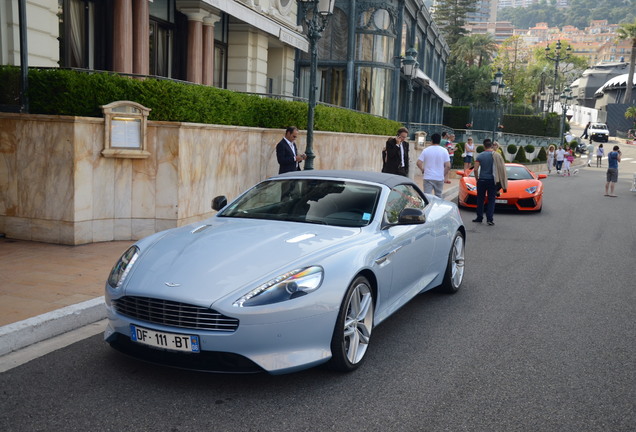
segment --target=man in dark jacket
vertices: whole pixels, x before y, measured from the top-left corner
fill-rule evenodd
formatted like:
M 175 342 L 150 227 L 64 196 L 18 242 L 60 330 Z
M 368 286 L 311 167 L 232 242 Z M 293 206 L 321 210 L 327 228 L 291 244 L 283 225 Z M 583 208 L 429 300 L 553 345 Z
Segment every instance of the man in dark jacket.
M 409 133 L 406 128 L 401 128 L 397 131 L 397 135 L 387 140 L 385 148 L 383 151 L 383 163 L 382 172 L 408 176 L 409 158 L 409 147 L 406 141 L 408 139 Z
M 295 143 L 298 133 L 298 129 L 293 126 L 286 129 L 284 138 L 276 145 L 276 151 L 277 161 L 279 165 L 279 174 L 294 171 L 301 171 L 300 162 L 306 160 L 306 154 L 299 154 Z

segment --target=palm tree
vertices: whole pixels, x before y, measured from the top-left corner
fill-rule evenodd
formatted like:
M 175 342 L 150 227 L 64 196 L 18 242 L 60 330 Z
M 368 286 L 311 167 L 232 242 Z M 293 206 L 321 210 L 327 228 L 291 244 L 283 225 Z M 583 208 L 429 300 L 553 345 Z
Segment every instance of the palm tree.
M 617 31 L 619 39 L 631 39 L 632 43 L 629 70 L 626 85 L 626 91 L 623 103 L 631 103 L 632 91 L 634 75 L 634 71 L 636 63 L 636 19 L 633 23 L 629 23 L 621 24 Z
M 497 51 L 497 45 L 493 36 L 489 33 L 485 34 L 475 34 L 461 37 L 453 47 L 452 51 L 455 56 L 465 62 L 470 67 L 475 66 L 479 67 L 489 63 L 491 59 Z

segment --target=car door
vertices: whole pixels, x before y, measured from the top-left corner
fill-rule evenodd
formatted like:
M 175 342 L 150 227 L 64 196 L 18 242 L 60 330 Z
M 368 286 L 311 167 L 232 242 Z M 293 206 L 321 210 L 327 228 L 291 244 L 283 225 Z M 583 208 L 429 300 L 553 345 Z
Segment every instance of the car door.
M 382 257 L 387 260 L 391 268 L 391 286 L 388 291 L 387 303 L 390 310 L 395 310 L 423 289 L 433 278 L 430 271 L 430 264 L 434 249 L 435 241 L 433 225 L 428 222 L 421 224 L 397 225 L 398 218 L 401 211 L 406 208 L 415 208 L 420 209 L 427 213 L 429 204 L 423 194 L 411 185 L 400 185 L 393 188 L 390 192 L 384 212 L 384 220 L 389 226 L 382 231 L 386 241 L 383 246 Z

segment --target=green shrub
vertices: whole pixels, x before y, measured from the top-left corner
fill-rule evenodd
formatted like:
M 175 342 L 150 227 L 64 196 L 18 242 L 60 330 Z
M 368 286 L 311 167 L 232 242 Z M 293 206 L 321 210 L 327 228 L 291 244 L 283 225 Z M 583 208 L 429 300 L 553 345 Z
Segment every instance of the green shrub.
M 526 153 L 534 153 L 535 149 L 534 145 L 529 144 L 525 146 L 525 149 Z
M 544 162 L 547 161 L 547 154 L 546 147 L 541 146 L 540 149 L 536 159 L 540 161 L 540 162 Z
M 516 145 L 512 144 L 511 144 L 507 146 L 507 152 L 512 155 L 514 155 L 516 154 L 518 150 Z
M 292 125 L 305 129 L 307 125 L 307 103 L 296 101 L 288 101 L 238 93 L 213 87 L 151 78 L 141 79 L 127 78 L 114 73 L 89 73 L 59 69 L 33 69 L 29 70 L 29 93 L 30 113 L 41 114 L 91 117 L 102 117 L 101 106 L 119 100 L 133 101 L 150 108 L 149 120 L 243 126 L 280 129 Z M 402 126 L 400 122 L 341 108 L 318 105 L 315 112 L 315 130 L 392 136 Z M 19 91 L 19 68 L 0 65 L 0 104 L 14 104 Z
M 481 153 L 485 150 L 483 145 L 477 145 L 476 150 L 475 148 L 476 153 Z
M 514 158 L 514 162 L 519 163 L 528 163 L 528 161 L 526 153 L 524 147 L 520 147 Z

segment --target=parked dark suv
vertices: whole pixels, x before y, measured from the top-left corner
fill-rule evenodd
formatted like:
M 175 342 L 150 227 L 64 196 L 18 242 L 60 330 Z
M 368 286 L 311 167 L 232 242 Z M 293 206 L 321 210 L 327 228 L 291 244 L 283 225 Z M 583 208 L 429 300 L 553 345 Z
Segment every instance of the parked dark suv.
M 592 123 L 588 130 L 588 135 L 592 141 L 601 142 L 608 142 L 609 138 L 609 131 L 606 124 L 602 123 Z

